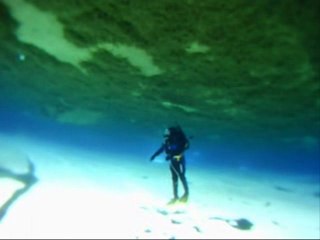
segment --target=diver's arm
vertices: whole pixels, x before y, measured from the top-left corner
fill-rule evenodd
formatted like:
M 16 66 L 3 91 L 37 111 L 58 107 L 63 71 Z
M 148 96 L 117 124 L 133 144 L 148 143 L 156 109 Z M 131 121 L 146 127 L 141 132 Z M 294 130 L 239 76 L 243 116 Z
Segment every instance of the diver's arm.
M 155 158 L 156 157 L 164 151 L 165 147 L 164 146 L 166 145 L 162 144 L 160 148 L 151 156 L 150 161 L 153 161 Z

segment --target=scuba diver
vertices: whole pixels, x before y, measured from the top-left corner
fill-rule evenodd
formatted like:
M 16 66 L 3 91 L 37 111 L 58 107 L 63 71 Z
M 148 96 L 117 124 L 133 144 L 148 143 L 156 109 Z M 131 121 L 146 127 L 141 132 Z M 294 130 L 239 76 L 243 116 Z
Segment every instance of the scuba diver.
M 166 160 L 170 162 L 170 169 L 172 177 L 173 189 L 173 199 L 167 204 L 173 204 L 177 202 L 182 202 L 184 203 L 188 201 L 189 193 L 188 184 L 185 175 L 186 170 L 184 152 L 186 150 L 189 148 L 189 140 L 188 140 L 180 126 L 172 126 L 165 129 L 164 136 L 164 141 L 159 149 L 151 156 L 150 161 L 153 161 L 157 156 L 163 152 L 167 153 L 166 154 Z M 180 199 L 178 196 L 178 179 L 180 179 L 184 189 L 184 194 Z

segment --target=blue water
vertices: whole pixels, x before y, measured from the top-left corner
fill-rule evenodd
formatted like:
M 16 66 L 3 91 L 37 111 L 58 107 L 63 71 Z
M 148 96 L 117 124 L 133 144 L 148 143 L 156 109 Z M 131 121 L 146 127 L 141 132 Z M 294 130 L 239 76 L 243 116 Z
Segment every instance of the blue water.
M 122 126 L 112 126 L 111 130 L 101 129 L 101 126 L 76 126 L 69 124 L 61 124 L 37 114 L 31 109 L 27 109 L 16 103 L 11 103 L 0 101 L 0 133 L 4 133 L 8 135 L 23 134 L 31 137 L 35 137 L 45 142 L 72 146 L 94 151 L 113 154 L 114 153 L 134 157 L 131 159 L 139 159 L 139 161 L 148 161 L 150 157 L 158 148 L 162 141 L 162 130 L 159 126 L 159 134 L 149 132 Z M 308 174 L 316 176 L 319 180 L 320 162 L 320 152 L 318 147 L 308 151 L 294 148 L 279 149 L 271 145 L 261 147 L 233 145 L 226 143 L 217 144 L 207 143 L 193 133 L 191 134 L 196 136 L 191 141 L 191 146 L 186 154 L 187 164 L 207 169 L 218 169 L 221 167 L 225 167 L 242 170 L 246 170 L 278 172 L 288 174 Z
M 265 220 L 270 222 L 268 226 L 273 229 L 278 228 L 289 229 L 304 236 L 306 229 L 301 229 L 301 234 L 296 226 L 309 224 L 307 230 L 312 238 L 316 238 L 319 234 L 318 222 L 319 196 L 320 192 L 319 185 L 319 151 L 302 151 L 292 148 L 280 149 L 270 144 L 260 148 L 251 146 L 235 145 L 224 143 L 217 145 L 207 143 L 193 133 L 194 137 L 191 141 L 191 148 L 186 152 L 187 168 L 187 177 L 194 200 L 200 195 L 207 201 L 206 196 L 207 191 L 214 191 L 211 186 L 226 188 L 225 196 L 222 196 L 229 205 L 239 204 L 234 211 L 238 215 L 241 208 L 251 208 L 251 204 L 256 207 L 261 205 L 261 214 Z M 122 155 L 130 161 L 137 161 L 137 165 L 141 166 L 141 163 L 149 164 L 149 157 L 160 147 L 163 129 L 159 129 L 158 134 L 122 126 L 112 126 L 112 130 L 107 130 L 101 126 L 76 126 L 69 124 L 60 124 L 18 104 L 8 104 L 2 100 L 0 104 L 0 135 L 24 137 L 38 140 L 33 142 L 40 143 L 39 148 L 49 146 L 50 144 L 67 146 L 81 150 L 86 150 L 106 155 L 111 154 Z M 254 197 L 252 203 L 241 202 L 242 196 L 237 196 L 240 191 Z M 128 161 L 122 161 L 120 165 L 123 169 L 121 176 L 132 176 L 132 172 L 126 168 Z M 284 213 L 277 212 L 271 207 L 283 204 L 283 197 L 288 203 L 288 208 L 280 209 Z M 241 183 L 247 183 L 241 178 L 246 175 L 255 177 L 251 179 L 250 188 L 246 185 L 240 187 L 237 180 Z M 117 161 L 124 158 L 102 158 L 98 160 L 90 158 L 84 161 L 96 163 L 95 161 Z M 260 230 L 263 225 L 248 212 L 241 217 L 249 217 Z M 229 176 L 234 180 L 226 184 L 218 177 L 220 172 L 224 176 Z M 263 184 L 266 179 L 276 192 L 271 194 L 270 186 L 251 184 L 261 181 Z M 261 195 L 261 189 L 251 187 L 260 186 L 268 191 L 267 196 Z M 145 177 L 152 176 L 152 173 L 134 172 L 139 176 Z M 213 199 L 207 202 L 211 207 L 217 207 Z M 84 166 L 83 171 L 86 171 L 87 164 L 81 165 L 74 162 L 75 166 Z M 230 187 L 234 184 L 238 189 L 234 192 L 235 188 Z M 171 183 L 167 189 L 171 193 Z M 289 221 L 285 216 L 293 216 Z M 100 154 L 94 155 L 87 155 L 83 156 L 101 156 Z M 195 186 L 201 186 L 196 192 Z M 83 151 L 75 151 L 75 155 Z M 292 187 L 301 183 L 300 187 Z M 159 157 L 163 161 L 165 156 Z M 140 185 L 142 182 L 132 183 Z M 199 175 L 202 180 L 199 184 Z M 218 189 L 217 196 L 221 194 Z M 163 183 L 163 178 L 158 180 Z M 256 199 L 255 195 L 262 198 Z M 203 172 L 207 178 L 203 178 Z M 67 164 L 71 163 L 69 158 Z M 195 169 L 202 171 L 191 171 Z M 217 180 L 216 184 L 211 182 Z M 78 160 L 83 161 L 78 158 L 73 158 Z M 205 183 L 205 188 L 201 187 Z M 118 162 L 114 164 L 119 166 Z

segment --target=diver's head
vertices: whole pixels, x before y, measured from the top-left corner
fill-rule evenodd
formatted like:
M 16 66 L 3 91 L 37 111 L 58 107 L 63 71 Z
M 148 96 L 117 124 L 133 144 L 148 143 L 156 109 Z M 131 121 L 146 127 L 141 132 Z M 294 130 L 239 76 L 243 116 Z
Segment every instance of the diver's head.
M 164 138 L 167 138 L 176 134 L 177 132 L 178 131 L 176 126 L 172 126 L 168 127 L 165 129 L 163 134 Z
M 163 136 L 164 138 L 168 138 L 170 134 L 170 132 L 169 128 L 166 128 L 164 131 Z

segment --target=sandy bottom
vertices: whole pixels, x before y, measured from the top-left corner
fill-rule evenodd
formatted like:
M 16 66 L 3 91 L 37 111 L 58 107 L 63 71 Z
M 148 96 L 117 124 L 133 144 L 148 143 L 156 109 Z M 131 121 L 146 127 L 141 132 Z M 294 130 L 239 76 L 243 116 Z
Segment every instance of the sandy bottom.
M 0 223 L 0 238 L 125 238 L 136 239 L 145 238 L 180 239 L 235 238 L 239 239 L 274 238 L 280 239 L 289 238 L 312 238 L 316 239 L 320 238 L 319 217 L 319 181 L 315 176 L 261 173 L 252 170 L 226 169 L 206 169 L 189 165 L 187 175 L 190 186 L 190 200 L 188 204 L 167 207 L 166 204 L 171 197 L 171 180 L 167 163 L 150 163 L 147 155 L 145 159 L 136 159 L 124 154 L 110 155 L 50 144 L 20 136 L 8 136 L 0 135 L 0 141 L 8 143 L 27 154 L 34 163 L 39 181 L 13 204 Z M 0 206 L 21 184 L 9 179 L 0 178 Z M 220 219 L 240 219 L 245 218 L 253 224 L 252 229 L 244 230 L 231 226 L 235 223 Z

